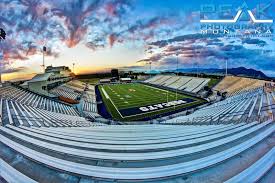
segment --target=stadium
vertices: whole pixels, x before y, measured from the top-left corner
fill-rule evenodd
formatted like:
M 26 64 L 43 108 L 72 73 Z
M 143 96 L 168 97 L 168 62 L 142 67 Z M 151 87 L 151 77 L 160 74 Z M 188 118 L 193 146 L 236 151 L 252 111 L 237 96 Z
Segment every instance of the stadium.
M 144 80 L 128 80 L 127 84 L 121 80 L 113 80 L 106 84 L 106 79 L 94 85 L 86 83 L 74 78 L 69 68 L 63 67 L 47 67 L 45 74 L 39 74 L 26 82 L 4 83 L 0 89 L 1 95 L 0 107 L 1 111 L 0 143 L 1 169 L 0 174 L 3 180 L 9 182 L 115 182 L 173 182 L 192 181 L 196 182 L 216 180 L 220 182 L 248 182 L 256 180 L 265 182 L 271 179 L 273 173 L 274 155 L 274 113 L 275 93 L 274 82 L 250 78 L 233 76 L 222 76 L 211 83 L 211 78 L 204 78 L 188 76 L 180 76 L 176 74 L 161 74 L 148 77 Z M 36 88 L 48 88 L 40 91 Z M 222 174 L 213 173 L 222 170 Z M 206 87 L 210 82 L 212 87 Z
M 135 120 L 141 118 L 145 119 L 155 115 L 155 116 L 167 113 L 170 111 L 173 111 L 181 109 L 186 109 L 189 107 L 193 107 L 200 104 L 205 102 L 201 99 L 195 98 L 190 96 L 163 89 L 138 83 L 132 84 L 124 84 L 104 85 L 99 87 L 100 92 L 106 107 L 110 112 L 114 119 L 123 120 Z
M 184 2 L 180 0 L 136 0 L 0 0 L 0 183 L 275 183 L 275 66 L 274 11 L 274 6 L 265 0 L 244 2 L 226 0 L 222 1 L 194 1 Z M 231 29 L 227 33 L 219 33 L 216 29 Z M 252 35 L 254 29 L 265 34 Z M 207 30 L 207 34 L 200 33 L 202 28 Z

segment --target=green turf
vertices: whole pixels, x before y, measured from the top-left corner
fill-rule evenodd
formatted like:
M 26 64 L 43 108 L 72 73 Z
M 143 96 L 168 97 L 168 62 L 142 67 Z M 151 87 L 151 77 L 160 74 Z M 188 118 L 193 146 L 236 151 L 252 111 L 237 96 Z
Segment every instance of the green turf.
M 220 80 L 220 79 L 211 78 L 211 79 L 208 83 L 208 87 L 211 88 L 215 86 Z
M 90 84 L 94 85 L 99 83 L 100 78 L 92 78 L 90 79 L 79 79 L 80 81 Z
M 114 119 L 124 121 L 136 120 L 141 119 L 147 117 L 151 118 L 153 116 L 169 112 L 189 106 L 199 104 L 204 102 L 203 100 L 186 95 L 181 94 L 171 91 L 161 89 L 142 84 L 138 83 L 133 83 L 131 84 L 125 84 L 103 85 L 99 86 L 100 91 L 104 102 L 107 109 Z M 140 107 L 172 101 L 178 100 L 185 98 L 190 98 L 196 101 L 189 103 L 184 104 L 174 107 L 174 106 L 156 111 L 152 111 L 148 113 L 144 114 L 140 114 L 135 116 L 125 116 L 121 117 L 121 116 L 117 110 L 126 109 L 136 107 Z M 109 98 L 107 99 L 103 91 L 103 87 Z

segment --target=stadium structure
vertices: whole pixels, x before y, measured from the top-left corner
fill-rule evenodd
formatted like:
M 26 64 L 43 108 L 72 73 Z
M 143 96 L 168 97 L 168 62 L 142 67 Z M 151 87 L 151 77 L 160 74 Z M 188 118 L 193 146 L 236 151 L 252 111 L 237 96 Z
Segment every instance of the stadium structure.
M 102 182 L 225 182 L 274 182 L 275 140 L 274 132 L 275 92 L 274 82 L 243 77 L 231 76 L 224 76 L 213 85 L 210 78 L 160 74 L 141 81 L 127 79 L 109 80 L 93 85 L 75 79 L 68 67 L 48 67 L 45 73 L 37 75 L 32 79 L 23 83 L 4 83 L 0 88 L 0 111 L 1 117 L 0 126 L 0 182 L 24 183 L 39 182 L 67 182 L 71 183 Z

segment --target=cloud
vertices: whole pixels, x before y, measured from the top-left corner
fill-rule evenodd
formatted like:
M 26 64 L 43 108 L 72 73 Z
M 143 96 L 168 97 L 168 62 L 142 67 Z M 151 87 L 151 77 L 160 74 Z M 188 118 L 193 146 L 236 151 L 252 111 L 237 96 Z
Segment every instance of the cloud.
M 57 3 L 53 5 L 52 9 L 50 10 L 53 15 L 58 17 L 62 20 L 64 21 L 64 28 L 68 31 L 68 35 L 65 38 L 65 42 L 68 47 L 72 47 L 78 44 L 83 38 L 86 35 L 89 24 L 84 24 L 85 20 L 89 18 L 93 12 L 94 14 L 96 10 L 100 5 L 102 1 L 96 0 L 92 1 L 71 1 L 67 3 L 62 2 L 64 3 L 57 2 Z
M 138 71 L 146 69 L 145 68 L 145 66 L 140 66 L 134 65 L 132 66 L 127 66 L 121 67 L 118 69 L 123 70 L 133 70 L 136 71 L 134 70 Z
M 243 39 L 239 38 L 230 39 L 219 36 L 207 37 L 203 35 L 192 34 L 173 37 L 169 39 L 151 42 L 147 52 L 151 55 L 144 59 L 139 60 L 138 62 L 153 62 L 155 67 L 166 69 L 175 68 L 178 59 L 180 67 L 193 67 L 196 63 L 199 67 L 208 68 L 223 68 L 226 60 L 230 63 L 229 67 L 237 67 L 242 66 L 255 68 L 270 73 L 274 68 L 273 66 L 275 62 L 273 51 L 268 49 L 274 47 L 274 42 L 258 38 L 247 38 Z
M 262 47 L 266 45 L 267 45 L 266 41 L 258 39 L 246 38 L 242 40 L 242 43 L 245 44 L 249 44 L 258 45 Z
M 173 28 L 171 25 L 175 23 L 175 17 L 169 16 L 157 15 L 150 17 L 137 17 L 133 15 L 134 1 L 128 0 L 61 0 L 57 1 L 43 0 L 1 0 L 0 7 L 6 7 L 1 9 L 0 16 L 0 25 L 7 31 L 7 43 L 2 46 L 6 60 L 26 60 L 31 56 L 41 52 L 41 46 L 46 45 L 50 51 L 47 55 L 57 56 L 64 45 L 70 48 L 82 43 L 92 50 L 96 50 L 108 46 L 112 47 L 116 44 L 128 41 L 151 41 L 159 35 Z
M 79 44 L 84 44 L 93 51 L 103 48 L 111 48 L 117 44 L 129 42 L 135 42 L 145 44 L 147 56 L 137 62 L 145 64 L 151 62 L 160 66 L 168 66 L 173 64 L 177 54 L 181 64 L 190 65 L 195 62 L 203 66 L 215 66 L 219 67 L 224 60 L 234 60 L 234 64 L 244 64 L 266 69 L 271 69 L 265 64 L 274 61 L 274 55 L 270 52 L 261 53 L 267 48 L 274 47 L 274 37 L 272 42 L 260 38 L 226 39 L 220 36 L 213 36 L 198 34 L 184 34 L 186 29 L 190 29 L 199 15 L 197 12 L 182 15 L 172 12 L 174 14 L 146 13 L 137 14 L 134 8 L 136 1 L 126 0 L 60 0 L 56 1 L 46 0 L 2 0 L 0 3 L 0 26 L 6 30 L 7 34 L 7 40 L 1 43 L 0 47 L 3 53 L 4 64 L 16 61 L 23 61 L 36 54 L 40 54 L 43 45 L 47 46 L 47 56 L 58 57 L 64 46 L 69 47 L 74 47 Z M 263 60 L 266 59 L 265 63 L 258 63 Z M 170 37 L 170 39 L 163 39 L 163 37 Z
M 179 36 L 173 37 L 175 38 L 165 40 L 161 40 L 149 43 L 149 45 L 154 46 L 161 47 L 159 48 L 164 47 L 172 43 L 178 42 L 182 42 L 186 41 L 190 42 L 194 42 L 198 40 L 203 40 L 207 39 L 207 36 L 202 34 L 187 34 L 185 35 Z
M 2 70 L 1 73 L 4 74 L 16 73 L 22 71 L 26 70 L 28 68 L 24 67 L 20 67 L 16 68 L 7 68 Z

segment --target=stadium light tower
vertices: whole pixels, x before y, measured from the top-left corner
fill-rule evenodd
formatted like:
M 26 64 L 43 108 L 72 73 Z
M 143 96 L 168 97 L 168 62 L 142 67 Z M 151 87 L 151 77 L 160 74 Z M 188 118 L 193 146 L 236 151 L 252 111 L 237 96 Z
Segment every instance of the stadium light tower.
M 176 73 L 177 71 L 176 75 L 178 76 L 178 61 L 179 63 L 178 56 L 179 54 L 178 53 L 176 54 L 177 58 L 177 64 Z
M 149 72 L 150 75 L 150 79 L 152 77 L 151 73 L 152 65 L 152 61 L 149 62 L 150 66 L 150 74 Z
M 42 49 L 43 55 L 43 64 L 42 65 L 43 71 L 45 74 L 45 53 L 47 50 L 46 46 L 43 46 L 43 51 Z
M 75 75 L 75 69 L 74 71 L 75 67 L 75 63 L 73 63 L 73 72 Z
M 0 54 L 0 87 L 2 83 L 2 67 L 3 63 L 2 65 L 3 60 L 2 62 L 3 57 L 3 53 L 1 51 Z
M 3 54 L 1 51 L 0 56 L 0 86 L 2 82 L 2 64 Z M 7 39 L 6 38 L 6 31 L 5 33 L 4 29 L 0 28 L 0 41 Z
M 178 55 L 180 54 L 176 53 L 177 69 L 176 67 L 176 76 L 178 76 Z M 177 87 L 176 90 L 176 101 L 178 97 L 178 95 L 177 97 L 178 89 Z M 176 107 L 176 106 L 175 104 L 174 107 L 174 111 Z
M 226 71 L 225 76 L 227 76 L 228 72 L 228 59 L 226 59 Z
M 196 70 L 197 68 L 197 79 L 199 76 L 199 65 L 197 61 L 196 66 L 197 66 Z

